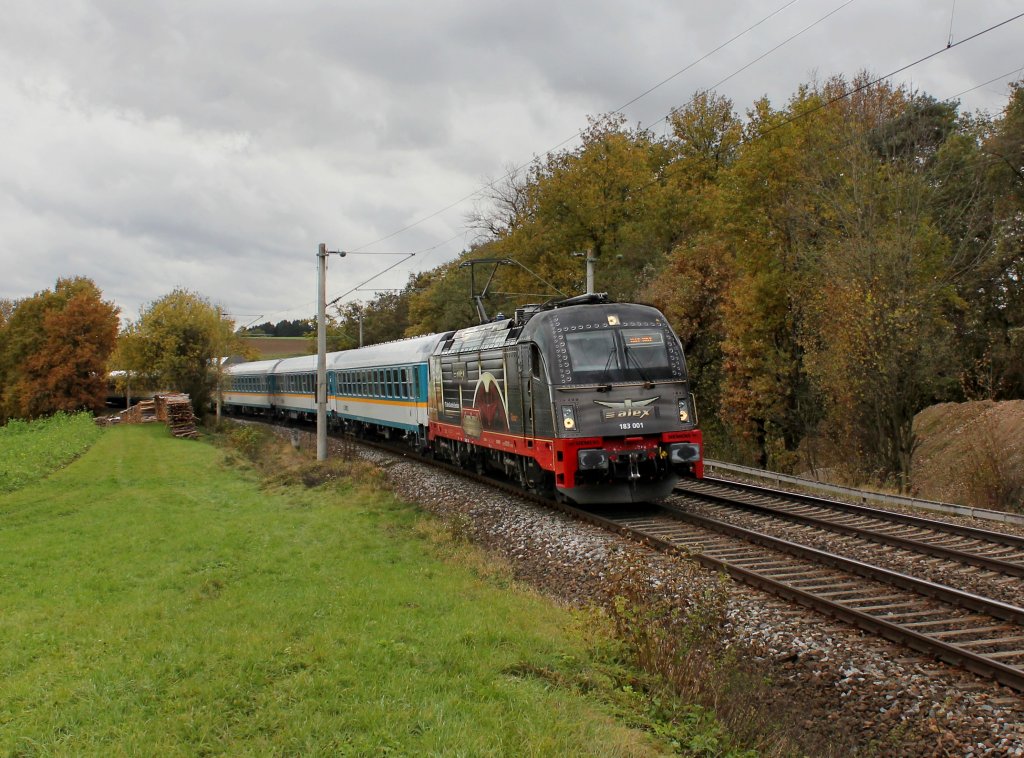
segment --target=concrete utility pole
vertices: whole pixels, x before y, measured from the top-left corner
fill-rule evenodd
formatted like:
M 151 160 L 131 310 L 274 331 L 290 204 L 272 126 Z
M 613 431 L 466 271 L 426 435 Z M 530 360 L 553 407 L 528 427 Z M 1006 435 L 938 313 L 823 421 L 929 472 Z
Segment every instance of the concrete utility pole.
M 335 254 L 343 257 L 347 254 L 343 251 L 327 251 L 326 244 L 320 243 L 318 251 L 318 300 L 317 323 L 317 343 L 318 349 L 316 394 L 317 410 L 317 460 L 322 461 L 327 459 L 327 429 L 326 414 L 327 392 L 326 349 L 326 261 L 328 255 Z
M 594 255 L 592 248 L 588 248 L 586 252 L 577 252 L 570 254 L 574 257 L 585 257 L 586 269 L 586 294 L 594 294 L 594 278 L 595 266 L 597 259 Z

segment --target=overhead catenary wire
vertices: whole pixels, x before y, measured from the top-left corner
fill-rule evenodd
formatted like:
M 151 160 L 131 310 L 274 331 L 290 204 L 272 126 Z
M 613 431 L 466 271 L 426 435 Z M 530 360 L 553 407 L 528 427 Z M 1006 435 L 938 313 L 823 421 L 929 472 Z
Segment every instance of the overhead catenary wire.
M 1022 17 L 1023 13 L 1011 17 L 956 42 L 950 38 L 946 46 L 871 81 L 856 87 L 843 94 L 773 125 L 752 139 L 762 137 L 788 124 L 812 114 L 858 92 L 910 69 L 949 50 L 960 46 Z M 529 162 L 514 167 L 502 177 L 488 182 L 460 199 L 391 233 L 359 246 L 357 251 L 380 243 L 417 226 L 459 205 L 498 183 L 529 164 Z M 856 0 L 846 1 L 780 43 L 701 92 L 710 91 L 751 67 L 782 47 L 832 16 Z M 795 3 L 798 0 L 791 0 L 718 47 L 629 101 L 612 113 L 619 112 L 690 68 L 698 62 L 713 54 Z M 410 259 L 410 255 L 332 300 L 332 304 L 355 291 L 365 284 Z M 583 132 L 578 132 L 547 151 L 551 152 L 579 136 Z M 664 180 L 667 173 L 635 189 L 640 190 Z M 425 250 L 434 250 L 464 234 L 460 233 Z M 957 97 L 994 81 L 1001 77 L 996 77 L 990 81 L 963 91 Z M 677 108 L 656 122 L 669 121 Z M 682 108 L 693 101 L 692 97 Z
M 620 113 L 626 108 L 640 100 L 742 37 L 793 5 L 800 0 L 790 0 L 781 6 L 722 43 L 614 110 L 610 114 Z M 468 194 L 451 203 L 392 232 L 369 242 L 359 245 L 355 249 L 361 250 L 383 242 L 420 225 L 458 206 L 508 178 L 532 163 L 535 159 L 518 164 L 508 171 L 501 177 L 485 183 Z M 578 131 L 540 153 L 542 155 L 547 155 L 581 136 L 584 130 Z M 782 44 L 784 44 L 799 35 L 795 35 Z M 849 0 L 845 5 L 855 0 Z
M 856 86 L 843 93 L 823 101 L 816 105 L 793 115 L 760 131 L 748 138 L 741 140 L 739 144 L 747 144 L 763 138 L 790 124 L 795 123 L 877 84 L 950 50 L 980 37 L 1012 22 L 1024 18 L 1024 13 L 1020 13 L 986 28 L 952 44 L 925 55 L 888 73 Z M 674 173 L 673 169 L 670 165 L 664 173 L 645 183 L 633 188 L 634 192 L 642 191 L 663 181 Z M 990 81 L 964 91 L 968 92 L 992 82 Z M 662 118 L 671 118 L 672 112 Z
M 626 108 L 727 46 L 799 1 L 789 1 L 721 44 L 627 102 L 610 113 L 620 113 Z M 360 251 L 385 241 L 413 228 L 459 205 L 509 177 L 530 164 L 532 160 L 513 167 L 502 177 L 486 183 L 462 198 L 389 234 L 354 248 Z M 711 87 L 716 87 L 749 68 L 826 20 L 857 0 L 846 0 L 841 4 L 732 73 Z M 329 304 L 333 305 L 337 301 L 354 292 L 362 285 L 395 268 L 398 263 L 383 270 L 374 276 L 333 299 Z M 548 154 L 579 137 L 583 131 L 579 131 L 544 152 Z M 428 249 L 432 250 L 462 235 L 461 233 Z M 668 116 L 661 120 L 668 120 Z
M 795 4 L 800 0 L 788 0 L 782 5 L 709 51 L 628 101 L 610 113 L 620 113 L 626 108 L 640 100 L 747 34 Z M 503 176 L 485 183 L 472 192 L 441 208 L 373 241 L 355 246 L 352 252 L 366 252 L 365 248 L 381 243 L 432 219 L 458 206 L 508 178 L 532 163 L 536 158 L 514 166 Z M 842 4 L 733 73 L 713 86 L 718 86 L 761 60 L 811 29 L 855 1 L 847 0 Z M 369 279 L 331 300 L 329 304 L 333 304 L 356 291 L 363 285 L 392 270 L 405 261 L 404 260 L 379 272 Z M 546 150 L 543 154 L 549 154 L 582 135 L 584 131 L 580 130 Z M 431 251 L 463 235 L 462 231 L 447 240 L 425 249 Z

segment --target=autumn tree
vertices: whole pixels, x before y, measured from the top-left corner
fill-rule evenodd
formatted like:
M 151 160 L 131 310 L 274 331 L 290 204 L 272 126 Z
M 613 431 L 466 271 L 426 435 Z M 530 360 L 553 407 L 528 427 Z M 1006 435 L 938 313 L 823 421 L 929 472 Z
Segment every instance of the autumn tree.
M 731 101 L 714 93 L 698 92 L 685 107 L 673 111 L 671 118 L 673 134 L 671 140 L 672 161 L 666 170 L 665 201 L 663 206 L 671 216 L 662 222 L 674 226 L 682 241 L 669 252 L 658 275 L 639 296 L 661 309 L 674 327 L 683 345 L 692 382 L 698 392 L 702 424 L 707 435 L 723 450 L 725 439 L 720 421 L 723 342 L 726 333 L 723 304 L 733 278 L 733 261 L 730 249 L 714 231 L 720 214 L 718 182 L 721 172 L 728 169 L 736 159 L 742 138 L 742 124 L 734 112 Z
M 102 299 L 102 293 L 91 280 L 81 277 L 58 280 L 53 290 L 42 291 L 8 309 L 10 315 L 0 327 L 0 376 L 2 380 L 2 414 L 5 419 L 13 416 L 31 418 L 50 414 L 58 411 L 97 410 L 104 406 L 106 391 L 106 362 L 115 345 L 118 325 L 118 309 L 113 303 Z
M 754 463 L 786 469 L 793 464 L 798 446 L 821 412 L 804 367 L 800 336 L 805 316 L 807 272 L 828 231 L 828 217 L 818 197 L 821 172 L 816 170 L 836 138 L 825 113 L 816 112 L 823 95 L 803 87 L 784 110 L 775 110 L 765 98 L 757 102 L 748 114 L 743 146 L 728 169 L 720 173 L 718 206 L 714 234 L 723 248 L 731 251 L 731 279 L 721 305 L 725 330 L 722 345 L 721 417 L 736 438 L 747 441 Z
M 943 184 L 939 217 L 954 241 L 956 285 L 963 304 L 956 322 L 966 360 L 961 378 L 966 395 L 973 398 L 1007 399 L 1024 397 L 1024 85 L 1017 83 L 1001 116 L 993 122 L 969 122 L 970 131 L 940 154 Z
M 412 336 L 461 328 L 478 322 L 469 292 L 470 280 L 468 269 L 458 266 L 466 258 L 465 254 L 457 260 L 411 278 L 408 286 L 409 294 L 408 324 L 404 336 Z

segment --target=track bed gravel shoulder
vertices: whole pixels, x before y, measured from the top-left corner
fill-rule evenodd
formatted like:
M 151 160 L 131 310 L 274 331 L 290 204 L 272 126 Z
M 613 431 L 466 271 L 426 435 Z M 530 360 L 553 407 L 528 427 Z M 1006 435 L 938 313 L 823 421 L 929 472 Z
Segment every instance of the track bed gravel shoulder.
M 800 704 L 806 731 L 823 735 L 844 734 L 867 754 L 918 756 L 952 755 L 963 756 L 997 755 L 1024 756 L 1024 697 L 1006 688 L 877 638 L 870 637 L 830 619 L 749 588 L 733 584 L 730 591 L 729 632 L 733 639 L 759 651 L 759 663 L 768 666 L 779 702 Z M 710 571 L 681 570 L 683 558 L 661 555 L 623 538 L 475 482 L 463 480 L 413 459 L 360 447 L 359 454 L 377 464 L 398 495 L 466 531 L 475 542 L 510 562 L 517 578 L 569 605 L 600 603 L 607 585 L 607 571 L 614 555 L 629 554 L 631 563 L 644 565 L 652 580 L 673 597 L 683 598 L 703 589 L 692 584 L 695 575 L 709 587 L 719 579 Z M 677 580 L 680 576 L 688 577 L 686 587 Z

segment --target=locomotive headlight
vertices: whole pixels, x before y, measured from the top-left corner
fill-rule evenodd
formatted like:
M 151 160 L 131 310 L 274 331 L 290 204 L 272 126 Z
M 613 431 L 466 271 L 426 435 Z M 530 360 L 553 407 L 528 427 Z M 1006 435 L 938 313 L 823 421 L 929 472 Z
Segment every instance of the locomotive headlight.
M 574 414 L 574 408 L 570 405 L 563 405 L 561 409 L 563 428 L 568 431 L 572 431 L 576 428 L 576 424 Z
M 688 423 L 691 418 L 691 413 L 688 398 L 681 398 L 678 400 L 679 420 L 684 423 Z

